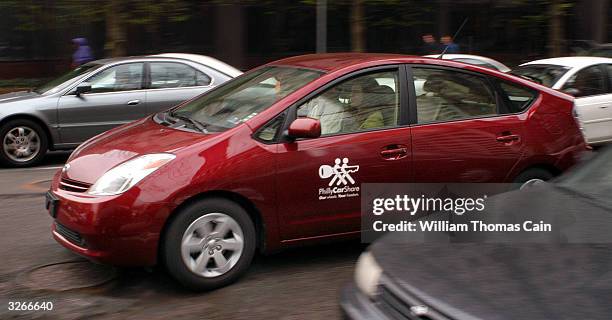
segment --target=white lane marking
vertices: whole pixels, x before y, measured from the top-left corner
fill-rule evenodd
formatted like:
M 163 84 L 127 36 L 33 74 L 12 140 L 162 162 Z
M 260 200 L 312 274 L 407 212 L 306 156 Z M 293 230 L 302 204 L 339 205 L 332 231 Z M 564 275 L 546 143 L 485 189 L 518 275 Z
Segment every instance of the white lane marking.
M 55 166 L 51 167 L 37 167 L 33 168 L 13 169 L 8 169 L 0 170 L 0 173 L 4 173 L 4 172 L 8 173 L 13 172 L 32 171 L 52 170 L 55 170 L 63 168 L 63 166 Z

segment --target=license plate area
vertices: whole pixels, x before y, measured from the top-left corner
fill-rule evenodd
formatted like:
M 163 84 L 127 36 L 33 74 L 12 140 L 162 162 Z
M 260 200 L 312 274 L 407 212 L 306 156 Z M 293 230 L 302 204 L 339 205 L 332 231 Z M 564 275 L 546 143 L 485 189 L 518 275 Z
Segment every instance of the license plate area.
M 48 191 L 45 196 L 45 207 L 46 209 L 53 218 L 56 218 L 59 204 L 59 199 L 49 191 Z

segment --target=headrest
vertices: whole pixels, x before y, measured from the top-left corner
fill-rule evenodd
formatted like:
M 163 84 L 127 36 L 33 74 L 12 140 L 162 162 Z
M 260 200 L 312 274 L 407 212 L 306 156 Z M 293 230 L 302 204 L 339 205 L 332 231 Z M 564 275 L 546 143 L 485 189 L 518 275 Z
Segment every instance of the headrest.
M 427 78 L 423 85 L 423 90 L 427 92 L 438 93 L 442 90 L 445 85 L 446 80 L 443 75 L 436 74 L 432 74 L 427 77 Z

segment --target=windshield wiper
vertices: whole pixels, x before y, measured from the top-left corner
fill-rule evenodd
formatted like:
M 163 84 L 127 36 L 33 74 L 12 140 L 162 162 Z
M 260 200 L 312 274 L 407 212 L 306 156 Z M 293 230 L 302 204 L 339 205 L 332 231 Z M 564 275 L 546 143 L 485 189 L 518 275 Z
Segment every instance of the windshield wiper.
M 190 123 L 200 131 L 206 134 L 209 133 L 205 125 L 197 120 L 194 119 L 183 115 L 177 114 L 173 111 L 168 111 L 168 115 L 172 118 L 178 119 L 184 122 Z

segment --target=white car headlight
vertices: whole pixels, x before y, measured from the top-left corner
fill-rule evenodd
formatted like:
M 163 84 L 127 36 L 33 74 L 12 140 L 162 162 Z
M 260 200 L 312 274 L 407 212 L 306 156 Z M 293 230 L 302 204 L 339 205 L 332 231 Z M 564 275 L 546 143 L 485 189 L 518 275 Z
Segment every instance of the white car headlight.
M 159 154 L 150 154 L 139 156 L 123 163 L 111 169 L 102 175 L 89 190 L 88 193 L 94 195 L 116 195 L 126 191 L 147 176 L 175 158 L 175 154 L 161 153 Z
M 355 281 L 358 288 L 365 294 L 370 298 L 376 295 L 377 289 L 382 271 L 381 267 L 377 263 L 373 256 L 370 252 L 366 251 L 367 252 L 362 253 L 358 261 L 356 266 L 355 277 Z

